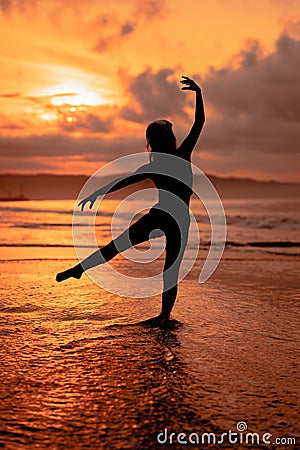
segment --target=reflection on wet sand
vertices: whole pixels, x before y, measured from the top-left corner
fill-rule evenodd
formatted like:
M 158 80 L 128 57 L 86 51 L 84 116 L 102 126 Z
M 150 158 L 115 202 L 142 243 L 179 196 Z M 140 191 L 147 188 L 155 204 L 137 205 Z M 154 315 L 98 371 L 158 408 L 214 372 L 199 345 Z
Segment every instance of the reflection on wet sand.
M 37 449 L 125 449 L 162 448 L 157 441 L 158 434 L 168 430 L 168 441 L 171 433 L 214 433 L 219 436 L 230 429 L 235 432 L 237 421 L 246 421 L 249 432 L 270 433 L 275 437 L 296 436 L 298 423 L 296 349 L 299 338 L 297 323 L 297 303 L 294 296 L 297 280 L 293 261 L 269 262 L 250 261 L 226 261 L 207 285 L 199 287 L 195 280 L 199 269 L 182 283 L 175 313 L 180 321 L 173 320 L 167 328 L 154 327 L 146 318 L 159 312 L 160 303 L 158 298 L 140 300 L 121 298 L 101 291 L 86 278 L 82 280 L 80 290 L 75 280 L 63 290 L 58 289 L 47 273 L 55 273 L 57 261 L 34 261 L 2 263 L 2 288 L 6 293 L 0 306 L 0 360 L 2 377 L 0 391 L 0 446 L 10 450 Z M 180 444 L 174 443 L 165 448 L 183 448 Z M 224 442 L 221 448 L 233 448 L 232 444 Z M 254 448 L 267 448 L 271 446 L 259 445 Z M 252 272 L 251 283 L 246 277 Z
M 157 443 L 157 434 L 166 427 L 172 430 L 193 432 L 205 427 L 205 432 L 214 428 L 209 421 L 199 417 L 193 380 L 189 373 L 188 365 L 181 359 L 179 333 L 183 325 L 175 321 L 166 329 L 153 328 L 147 321 L 131 325 L 111 325 L 99 337 L 81 339 L 35 355 L 24 354 L 18 375 L 19 379 L 14 379 L 15 390 L 10 392 L 1 400 L 5 403 L 6 416 L 4 426 L 6 443 L 17 449 L 31 443 L 45 449 L 48 444 L 52 448 L 103 448 L 126 448 L 154 448 Z M 16 374 L 9 373 L 7 377 L 7 388 L 11 385 Z

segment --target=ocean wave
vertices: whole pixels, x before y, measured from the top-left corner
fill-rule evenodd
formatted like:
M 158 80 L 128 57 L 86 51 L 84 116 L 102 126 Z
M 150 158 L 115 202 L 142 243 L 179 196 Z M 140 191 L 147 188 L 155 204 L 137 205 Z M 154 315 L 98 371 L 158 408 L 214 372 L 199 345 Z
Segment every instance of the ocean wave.
M 45 214 L 49 213 L 51 214 L 66 215 L 72 216 L 73 214 L 75 215 L 88 216 L 93 216 L 95 215 L 95 211 L 89 211 L 89 209 L 83 211 L 79 210 L 73 211 L 73 209 L 67 210 L 61 210 L 52 208 L 46 209 L 31 208 L 13 207 L 4 207 L 0 206 L 0 212 L 6 213 L 8 212 L 36 214 L 37 213 L 41 214 Z M 99 214 L 101 216 L 108 217 L 112 216 L 112 212 L 100 211 L 97 215 Z
M 74 248 L 74 244 L 53 244 L 33 243 L 0 243 L 0 247 L 12 247 L 16 248 L 20 247 L 32 248 L 30 247 L 39 248 Z M 78 245 L 75 247 L 82 248 L 99 248 L 98 246 L 84 245 Z
M 94 217 L 95 211 L 88 209 L 84 211 L 65 208 L 61 209 L 53 207 L 52 205 L 45 209 L 28 205 L 19 207 L 15 206 L 0 206 L 0 210 L 3 218 L 1 228 L 6 225 L 21 228 L 31 228 L 68 227 L 72 227 L 72 215 L 74 214 L 76 218 L 82 217 L 84 223 L 84 217 Z M 276 210 L 274 205 L 274 211 L 264 211 L 259 212 L 250 206 L 248 211 L 238 214 L 237 207 L 239 206 L 234 206 L 235 211 L 225 209 L 227 226 L 231 226 L 243 228 L 274 230 L 296 230 L 300 228 L 300 216 L 297 212 L 297 206 L 292 212 L 290 208 L 288 210 Z M 118 211 L 117 217 L 112 211 L 102 210 L 97 212 L 98 217 L 111 219 L 114 216 L 121 220 L 126 220 L 132 216 L 131 211 L 124 212 Z M 198 224 L 209 224 L 209 218 L 207 214 L 199 210 L 195 212 L 192 206 L 192 211 Z M 223 218 L 216 214 L 212 214 L 211 218 L 215 223 L 219 223 Z M 48 214 L 55 214 L 57 217 L 56 223 L 52 223 L 48 221 Z M 33 213 L 34 219 L 29 223 L 21 219 L 30 217 Z M 66 216 L 66 221 L 70 222 L 65 224 L 59 217 Z M 81 224 L 79 219 L 78 226 L 86 226 L 85 224 Z M 97 223 L 97 226 L 105 226 L 106 224 Z M 35 221 L 36 215 L 41 219 Z
M 261 215 L 263 216 L 255 215 L 251 215 L 247 216 L 241 215 L 234 215 L 226 214 L 226 220 L 227 226 L 234 226 L 244 228 L 270 229 L 291 230 L 296 230 L 300 228 L 300 218 L 294 217 L 281 216 Z M 209 219 L 207 215 L 199 214 L 195 214 L 196 221 L 200 224 L 209 224 Z M 219 216 L 215 215 L 212 215 L 212 220 L 218 224 Z
M 255 247 L 262 247 L 269 248 L 274 247 L 285 248 L 296 247 L 300 247 L 300 242 L 284 241 L 272 241 L 268 242 L 268 241 L 257 241 L 243 243 L 231 241 L 226 241 L 226 246 L 241 247 L 248 247 L 246 246 Z
M 286 241 L 256 241 L 246 242 L 230 241 L 226 241 L 225 246 L 228 247 L 249 247 L 272 248 L 285 248 L 300 247 L 300 242 Z M 0 247 L 30 247 L 69 248 L 73 248 L 74 246 L 72 243 L 68 244 L 54 244 L 34 243 L 30 243 L 0 243 Z M 211 245 L 210 241 L 201 241 L 200 248 L 203 247 L 203 248 L 208 247 Z M 77 245 L 77 247 L 84 248 L 98 248 L 98 246 L 86 245 Z M 148 244 L 144 245 L 139 243 L 139 248 L 148 248 Z M 217 246 L 222 244 L 221 242 L 214 244 Z
M 35 223 L 25 223 L 9 224 L 8 228 L 18 228 L 37 229 L 60 228 L 72 228 L 72 223 L 42 223 L 39 222 Z M 106 221 L 106 223 L 97 224 L 93 225 L 96 228 L 110 227 L 110 223 Z M 76 223 L 76 227 L 91 227 L 91 224 L 83 223 Z
M 281 216 L 279 217 L 267 215 L 263 216 L 243 216 L 239 215 L 233 216 L 226 216 L 227 225 L 231 225 L 246 228 L 271 229 L 283 229 L 290 230 L 299 229 L 300 225 L 300 218 Z
M 0 206 L 0 211 L 9 212 L 14 212 L 18 213 L 22 212 L 27 213 L 53 213 L 60 214 L 73 215 L 73 210 L 66 210 L 52 209 L 54 208 L 48 209 L 31 208 L 27 207 L 28 208 L 22 207 L 4 207 Z
M 300 227 L 300 220 L 293 218 L 284 217 L 280 218 L 264 217 L 254 217 L 232 216 L 226 216 L 226 220 L 227 226 L 239 227 L 245 229 L 250 228 L 276 230 L 298 230 Z M 73 226 L 71 220 L 68 222 L 53 222 L 53 223 L 44 221 L 42 222 L 17 222 L 4 220 L 1 224 L 1 228 L 7 227 L 12 228 L 38 229 L 59 228 L 70 228 Z M 196 215 L 195 218 L 201 230 L 201 224 L 209 225 L 209 218 L 204 215 Z M 96 228 L 110 227 L 110 221 L 100 222 L 95 224 Z M 91 223 L 77 222 L 75 227 L 90 227 Z M 128 216 L 127 212 L 126 214 L 118 216 L 118 220 L 126 220 Z M 219 223 L 218 216 L 213 216 L 211 220 L 215 223 Z M 111 218 L 113 214 L 108 213 L 100 215 L 103 217 L 107 217 Z

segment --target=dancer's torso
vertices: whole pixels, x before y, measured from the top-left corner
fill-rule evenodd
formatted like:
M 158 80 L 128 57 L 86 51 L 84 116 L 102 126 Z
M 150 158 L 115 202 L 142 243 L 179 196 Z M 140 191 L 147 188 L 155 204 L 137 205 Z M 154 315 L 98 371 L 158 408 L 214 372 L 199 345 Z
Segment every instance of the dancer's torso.
M 174 158 L 162 157 L 159 161 L 155 160 L 150 164 L 154 170 L 149 176 L 158 190 L 158 203 L 153 207 L 161 208 L 165 210 L 169 208 L 183 210 L 188 210 L 191 196 L 193 192 L 192 188 L 193 180 L 191 165 L 191 162 L 178 157 Z
M 155 160 L 149 165 L 153 167 L 153 172 L 149 175 L 158 190 L 158 197 L 159 199 L 158 204 L 163 205 L 167 202 L 178 199 L 179 203 L 183 202 L 188 206 L 190 202 L 191 195 L 193 194 L 193 175 L 190 161 L 177 157 L 172 157 L 168 158 L 168 155 L 163 155 L 159 157 L 159 161 Z

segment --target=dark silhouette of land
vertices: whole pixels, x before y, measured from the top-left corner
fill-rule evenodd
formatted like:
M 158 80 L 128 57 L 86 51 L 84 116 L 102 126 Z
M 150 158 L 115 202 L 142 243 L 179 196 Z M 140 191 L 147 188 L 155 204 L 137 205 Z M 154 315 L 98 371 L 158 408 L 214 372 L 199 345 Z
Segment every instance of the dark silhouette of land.
M 0 197 L 14 197 L 20 195 L 20 186 L 22 186 L 24 194 L 27 198 L 34 200 L 49 199 L 76 199 L 81 189 L 89 177 L 85 175 L 61 175 L 45 174 L 44 173 L 33 175 L 7 174 L 0 174 Z M 300 183 L 282 183 L 273 181 L 269 182 L 263 182 L 244 178 L 225 178 L 208 175 L 218 192 L 221 198 L 289 198 L 300 198 Z M 150 181 L 146 180 L 142 182 L 125 188 L 121 191 L 109 194 L 110 198 L 123 198 L 139 189 L 153 187 Z M 113 179 L 110 177 L 101 177 L 99 180 L 99 187 L 105 185 L 107 181 Z

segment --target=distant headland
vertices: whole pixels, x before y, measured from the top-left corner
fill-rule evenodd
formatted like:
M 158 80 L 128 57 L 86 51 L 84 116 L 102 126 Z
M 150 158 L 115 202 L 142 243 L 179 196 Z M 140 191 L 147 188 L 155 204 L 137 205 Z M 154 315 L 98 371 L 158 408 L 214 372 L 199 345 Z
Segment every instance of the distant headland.
M 34 174 L 11 174 L 0 174 L 0 197 L 3 199 L 17 198 L 21 195 L 25 198 L 33 200 L 52 199 L 76 199 L 81 189 L 89 177 L 86 175 L 58 175 L 42 173 Z M 219 177 L 207 174 L 221 197 L 222 198 L 281 198 L 300 198 L 300 183 L 285 183 L 273 181 L 264 182 L 245 178 Z M 124 198 L 132 192 L 142 189 L 153 187 L 151 182 L 145 181 L 113 194 L 110 194 L 110 198 Z M 101 177 L 99 180 L 99 187 L 105 184 L 112 179 L 107 177 Z M 119 178 L 115 174 L 113 178 Z M 22 194 L 19 193 L 22 186 Z

